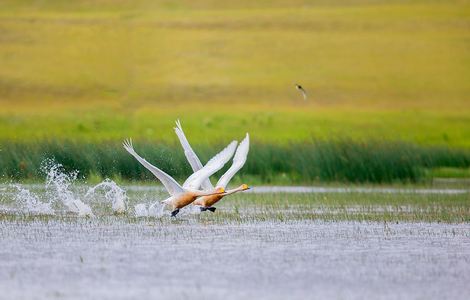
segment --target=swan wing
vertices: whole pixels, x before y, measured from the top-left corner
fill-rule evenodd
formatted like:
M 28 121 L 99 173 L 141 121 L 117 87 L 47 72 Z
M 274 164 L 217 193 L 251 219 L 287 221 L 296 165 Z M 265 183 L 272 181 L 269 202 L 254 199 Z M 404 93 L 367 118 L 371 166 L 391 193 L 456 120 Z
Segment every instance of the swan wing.
M 194 173 L 187 179 L 183 185 L 183 188 L 188 189 L 198 189 L 205 180 L 222 168 L 225 164 L 233 155 L 237 146 L 237 141 L 232 141 L 229 145 L 208 161 L 208 162 L 203 168 L 198 171 Z
M 233 177 L 244 165 L 246 161 L 249 150 L 249 135 L 248 132 L 243 140 L 239 145 L 234 156 L 232 165 L 227 171 L 219 180 L 216 185 L 216 187 L 222 187 L 226 188 L 228 184 Z
M 176 194 L 186 192 L 173 178 L 163 171 L 156 167 L 151 164 L 143 158 L 136 153 L 133 147 L 132 140 L 128 140 L 124 141 L 123 146 L 127 152 L 129 152 L 133 157 L 156 177 L 160 180 L 167 190 L 171 196 Z
M 174 129 L 184 150 L 184 154 L 192 168 L 193 172 L 196 172 L 203 168 L 203 166 L 200 160 L 190 145 L 183 131 L 181 124 L 179 120 L 176 121 L 176 126 Z M 209 177 L 203 181 L 202 186 L 203 190 L 211 190 L 215 187 L 211 184 Z
M 192 168 L 193 172 L 197 172 L 198 170 L 202 169 L 203 166 L 200 160 L 190 145 L 184 133 L 179 120 L 176 121 L 176 127 L 174 129 L 184 150 L 184 153 L 186 157 Z

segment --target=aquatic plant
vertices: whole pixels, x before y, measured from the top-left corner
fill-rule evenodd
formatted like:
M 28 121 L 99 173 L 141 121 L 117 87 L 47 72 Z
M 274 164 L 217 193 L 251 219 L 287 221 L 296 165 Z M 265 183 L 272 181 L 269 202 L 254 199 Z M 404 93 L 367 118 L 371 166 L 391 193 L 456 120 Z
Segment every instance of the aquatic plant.
M 470 168 L 470 151 L 439 146 L 421 146 L 404 142 L 382 141 L 375 140 L 367 141 L 342 140 L 332 141 L 315 140 L 310 142 L 283 144 L 269 144 L 254 141 L 246 164 L 233 181 L 247 180 L 265 183 L 273 183 L 281 180 L 287 183 L 309 183 L 317 181 L 359 182 L 385 183 L 390 182 L 417 182 L 423 178 L 425 168 L 449 167 Z M 78 170 L 78 179 L 85 179 L 96 176 L 101 180 L 105 178 L 120 178 L 128 180 L 153 180 L 152 175 L 136 162 L 125 151 L 119 141 L 94 143 L 88 142 L 43 140 L 35 142 L 1 141 L 0 145 L 2 152 L 0 159 L 0 175 L 12 179 L 41 179 L 41 163 L 44 159 L 51 158 L 60 163 L 67 172 Z M 138 141 L 139 153 L 176 178 L 183 179 L 192 173 L 180 145 L 143 141 Z M 224 145 L 193 145 L 204 163 Z M 225 168 L 214 175 L 218 177 L 227 169 Z

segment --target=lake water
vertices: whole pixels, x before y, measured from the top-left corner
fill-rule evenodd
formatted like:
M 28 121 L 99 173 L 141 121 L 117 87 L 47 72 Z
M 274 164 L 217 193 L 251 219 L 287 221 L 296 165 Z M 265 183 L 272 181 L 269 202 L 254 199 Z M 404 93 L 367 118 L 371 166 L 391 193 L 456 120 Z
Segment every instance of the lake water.
M 51 171 L 44 185 L 3 184 L 0 188 L 0 299 L 306 299 L 470 299 L 470 224 L 365 222 L 325 221 L 303 219 L 304 207 L 251 206 L 245 207 L 223 206 L 214 214 L 199 215 L 198 210 L 186 209 L 174 220 L 159 210 L 150 217 L 149 204 L 167 196 L 160 188 L 141 186 L 120 186 L 109 180 L 93 186 L 75 184 L 73 176 Z M 468 190 L 401 190 L 393 189 L 297 187 L 255 187 L 251 193 L 434 193 L 448 195 L 468 193 Z M 418 213 L 414 207 L 390 207 L 383 205 L 377 208 L 341 207 L 339 213 L 373 213 L 390 210 L 394 213 Z M 317 208 L 306 215 L 334 212 L 336 208 Z M 128 212 L 124 215 L 112 216 L 123 210 Z
M 64 217 L 59 219 L 0 221 L 0 299 L 242 299 L 469 299 L 470 292 L 470 224 L 404 223 L 397 224 L 305 221 L 295 222 L 264 222 L 225 225 L 177 222 L 171 224 L 139 219 L 132 223 L 117 217 L 93 218 Z

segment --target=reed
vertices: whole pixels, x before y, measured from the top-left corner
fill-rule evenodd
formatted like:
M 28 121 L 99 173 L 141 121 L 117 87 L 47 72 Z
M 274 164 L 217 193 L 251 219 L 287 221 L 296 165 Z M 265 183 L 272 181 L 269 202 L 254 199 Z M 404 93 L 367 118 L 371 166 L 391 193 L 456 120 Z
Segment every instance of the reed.
M 417 182 L 423 179 L 427 168 L 441 168 L 445 167 L 466 168 L 470 167 L 470 151 L 466 150 L 436 146 L 420 146 L 404 142 L 339 140 L 337 141 L 316 141 L 281 145 L 258 142 L 252 143 L 247 163 L 235 179 L 268 183 L 276 183 L 281 178 L 287 183 L 310 183 L 320 181 L 387 183 L 396 182 Z M 153 176 L 142 167 L 124 150 L 119 142 L 110 141 L 97 143 L 53 140 L 44 140 L 33 142 L 5 141 L 0 142 L 0 175 L 7 179 L 19 180 L 24 179 L 39 179 L 45 177 L 41 170 L 41 164 L 47 159 L 52 159 L 63 165 L 66 171 L 78 170 L 80 179 L 87 179 L 93 176 L 115 178 L 121 178 L 127 180 L 153 180 Z M 179 144 L 158 143 L 147 141 L 135 141 L 136 151 L 151 162 L 178 179 L 184 179 L 192 173 Z M 224 146 L 220 145 L 195 145 L 194 148 L 204 163 Z M 216 175 L 223 173 L 230 163 Z

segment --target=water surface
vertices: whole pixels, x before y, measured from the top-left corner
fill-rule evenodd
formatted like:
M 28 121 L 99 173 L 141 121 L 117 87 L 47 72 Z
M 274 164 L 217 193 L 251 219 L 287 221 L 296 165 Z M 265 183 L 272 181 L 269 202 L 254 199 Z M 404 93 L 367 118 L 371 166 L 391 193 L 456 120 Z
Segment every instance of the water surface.
M 58 220 L 0 221 L 0 299 L 142 299 L 147 298 L 170 299 L 362 299 L 467 299 L 470 294 L 470 224 L 409 223 L 391 224 L 372 223 L 304 221 L 298 222 L 258 222 L 250 224 L 205 224 L 178 222 L 170 224 L 146 220 L 130 222 L 114 217 L 95 219 L 71 217 Z

